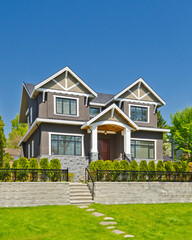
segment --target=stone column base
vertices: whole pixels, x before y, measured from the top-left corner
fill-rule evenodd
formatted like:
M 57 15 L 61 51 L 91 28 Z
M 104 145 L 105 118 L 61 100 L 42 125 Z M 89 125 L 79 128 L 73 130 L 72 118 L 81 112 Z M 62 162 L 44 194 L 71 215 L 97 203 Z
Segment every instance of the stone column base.
M 95 161 L 99 160 L 98 159 L 98 153 L 96 152 L 91 152 L 90 155 L 90 162 Z

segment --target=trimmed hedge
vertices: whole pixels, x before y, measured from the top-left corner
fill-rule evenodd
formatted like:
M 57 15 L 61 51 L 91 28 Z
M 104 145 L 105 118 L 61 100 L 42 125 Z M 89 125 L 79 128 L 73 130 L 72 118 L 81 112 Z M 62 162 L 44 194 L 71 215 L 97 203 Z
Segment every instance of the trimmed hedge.
M 123 170 L 130 170 L 130 166 L 127 160 L 121 160 L 120 163 L 120 169 Z
M 156 170 L 156 166 L 154 160 L 152 160 L 148 162 L 148 171 L 155 171 Z
M 48 158 L 41 158 L 40 161 L 40 169 L 49 169 L 50 167 L 50 166 Z
M 139 166 L 139 170 L 142 171 L 148 171 L 147 161 L 146 160 L 142 160 L 141 162 L 140 160 Z

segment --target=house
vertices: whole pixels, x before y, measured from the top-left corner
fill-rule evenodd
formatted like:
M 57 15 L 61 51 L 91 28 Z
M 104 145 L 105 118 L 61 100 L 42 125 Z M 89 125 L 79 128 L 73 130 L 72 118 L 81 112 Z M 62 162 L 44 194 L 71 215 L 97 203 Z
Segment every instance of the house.
M 53 158 L 59 158 L 63 168 L 68 167 L 70 172 L 74 172 L 77 177 L 83 175 L 85 167 L 89 166 L 89 162 L 99 159 L 110 160 L 119 159 L 125 159 L 130 160 L 135 159 L 138 161 L 146 159 L 147 160 L 163 160 L 163 133 L 170 130 L 157 128 L 157 109 L 165 104 L 164 100 L 141 78 L 140 78 L 115 95 L 111 94 L 97 93 L 67 66 L 58 72 L 36 85 L 27 83 L 23 83 L 19 122 L 22 123 L 28 123 L 28 131 L 20 142 L 22 151 L 22 155 L 28 158 L 35 157 L 39 158 L 47 157 L 49 160 Z

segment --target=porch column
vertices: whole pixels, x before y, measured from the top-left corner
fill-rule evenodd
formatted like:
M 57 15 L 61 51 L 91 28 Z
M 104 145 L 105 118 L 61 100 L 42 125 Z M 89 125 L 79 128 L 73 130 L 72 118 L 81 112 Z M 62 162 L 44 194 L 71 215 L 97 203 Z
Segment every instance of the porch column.
M 92 125 L 91 138 L 91 161 L 94 161 L 98 160 L 98 139 L 97 126 Z
M 131 133 L 130 129 L 126 128 L 124 130 L 124 152 L 130 159 L 131 157 Z

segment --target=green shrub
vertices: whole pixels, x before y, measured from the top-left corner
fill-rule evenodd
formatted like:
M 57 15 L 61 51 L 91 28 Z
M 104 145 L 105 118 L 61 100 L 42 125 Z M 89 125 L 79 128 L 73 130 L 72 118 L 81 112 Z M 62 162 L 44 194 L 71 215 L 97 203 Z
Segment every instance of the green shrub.
M 4 169 L 6 169 L 2 172 L 1 176 L 1 180 L 7 182 L 5 181 L 9 181 L 11 177 L 10 166 L 10 161 L 8 160 L 6 160 L 4 164 Z
M 136 161 L 134 160 L 132 160 L 130 164 L 130 170 L 133 171 L 138 171 L 138 165 Z
M 123 170 L 130 170 L 130 168 L 129 164 L 127 160 L 121 160 L 120 163 L 120 169 Z
M 68 176 L 69 180 L 68 178 L 69 182 L 73 182 L 73 181 L 75 177 L 74 173 L 68 173 Z
M 173 167 L 176 172 L 181 172 L 182 170 L 182 165 L 180 161 L 175 161 L 177 162 L 173 162 Z
M 155 171 L 156 169 L 155 163 L 154 160 L 152 160 L 148 162 L 148 170 L 151 171 Z
M 18 169 L 28 169 L 29 164 L 28 163 L 28 159 L 24 157 L 22 157 L 18 159 Z M 20 170 L 17 174 L 17 179 L 21 181 L 25 181 L 28 180 L 28 176 L 29 172 L 26 170 Z
M 112 168 L 115 170 L 120 170 L 120 164 L 118 160 L 114 160 L 112 163 Z
M 40 169 L 49 169 L 50 168 L 50 164 L 48 158 L 41 158 L 40 161 Z
M 15 159 L 9 154 L 11 153 L 6 152 L 3 156 L 3 160 L 4 164 L 8 159 L 9 162 Z
M 189 170 L 188 162 L 187 161 L 183 161 L 181 162 L 182 168 L 182 172 L 188 172 Z
M 164 167 L 165 171 L 171 172 L 172 170 L 173 172 L 173 165 L 171 161 L 167 161 L 164 163 Z
M 106 160 L 104 163 L 104 170 L 113 170 L 112 162 L 110 160 Z
M 38 169 L 38 160 L 35 158 L 31 158 L 29 164 L 29 168 L 32 169 Z M 33 181 L 37 181 L 38 177 L 38 170 L 30 170 L 31 176 L 31 180 Z
M 99 170 L 104 170 L 104 160 L 99 160 L 95 161 L 95 168 Z
M 139 170 L 142 171 L 148 171 L 147 161 L 146 160 L 142 160 L 141 162 L 140 160 L 139 166 Z
M 160 159 L 157 163 L 157 171 L 165 171 L 163 163 L 162 159 L 161 161 Z
M 17 169 L 18 167 L 18 160 L 14 160 L 12 166 L 13 169 Z
M 96 170 L 96 166 L 95 162 L 97 161 L 93 161 L 90 163 L 89 170 L 91 171 L 95 171 Z
M 61 164 L 59 160 L 60 159 L 51 159 L 50 164 L 50 169 L 61 169 Z M 59 180 L 61 177 L 61 171 L 53 171 L 55 172 L 51 172 L 50 177 L 51 181 L 59 181 Z

